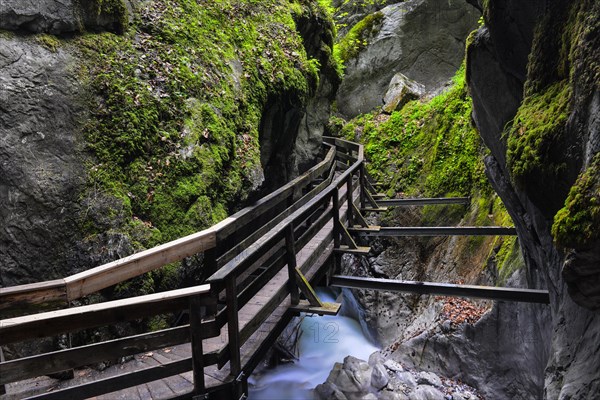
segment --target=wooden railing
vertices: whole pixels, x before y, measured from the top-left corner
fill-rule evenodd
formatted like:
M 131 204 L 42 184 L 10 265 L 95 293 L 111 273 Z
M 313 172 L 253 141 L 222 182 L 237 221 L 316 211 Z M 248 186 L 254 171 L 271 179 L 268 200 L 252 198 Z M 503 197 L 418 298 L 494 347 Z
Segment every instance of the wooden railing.
M 62 309 L 0 320 L 0 345 L 8 344 L 111 325 L 126 321 L 185 310 L 190 312 L 190 321 L 187 325 L 4 362 L 0 362 L 0 385 L 87 365 L 110 358 L 117 358 L 183 343 L 192 343 L 191 357 L 164 365 L 113 377 L 50 393 L 42 394 L 44 398 L 84 398 L 106 393 L 188 371 L 193 370 L 195 393 L 205 392 L 204 367 L 211 365 L 223 366 L 228 362 L 235 395 L 241 393 L 238 376 L 242 372 L 250 373 L 258 362 L 256 356 L 242 366 L 239 349 L 281 302 L 291 293 L 291 304 L 299 303 L 297 275 L 306 270 L 332 241 L 339 244 L 340 240 L 335 228 L 341 225 L 339 213 L 340 206 L 358 186 L 353 177 L 362 174 L 363 146 L 337 139 L 326 139 L 324 160 L 293 181 L 214 226 L 197 233 L 89 270 L 58 280 L 0 289 L 0 311 L 8 314 L 54 307 Z M 66 308 L 72 301 L 203 251 L 209 268 L 215 270 L 206 285 L 84 306 Z M 288 283 L 240 330 L 238 322 L 238 311 L 286 265 L 289 273 Z M 302 265 L 296 265 L 296 254 L 328 223 L 333 220 L 334 229 Z M 202 339 L 219 336 L 226 323 L 228 327 L 228 345 L 216 351 L 203 352 Z M 352 207 L 348 201 L 348 214 L 343 216 L 342 221 L 352 217 Z M 336 168 L 345 170 L 336 179 Z
M 468 199 L 413 199 L 378 204 L 373 195 L 375 191 L 366 176 L 363 146 L 337 138 L 324 138 L 324 159 L 304 174 L 281 188 L 206 230 L 60 280 L 0 289 L 0 313 L 12 313 L 58 306 L 62 309 L 0 320 L 0 345 L 15 343 L 103 326 L 111 326 L 121 322 L 188 310 L 191 321 L 186 325 L 14 360 L 0 362 L 0 385 L 87 365 L 108 359 L 123 357 L 185 343 L 191 343 L 191 356 L 171 362 L 40 395 L 45 399 L 85 398 L 115 391 L 193 370 L 194 389 L 183 398 L 206 393 L 204 367 L 216 365 L 220 369 L 229 364 L 221 398 L 239 399 L 246 390 L 245 383 L 271 342 L 265 339 L 249 357 L 243 358 L 240 350 L 252 337 L 262 324 L 282 306 L 289 310 L 300 310 L 307 301 L 313 310 L 324 306 L 312 292 L 304 276 L 315 264 L 319 270 L 314 275 L 333 279 L 334 283 L 349 285 L 349 277 L 332 276 L 337 259 L 326 269 L 316 261 L 329 251 L 366 254 L 370 248 L 358 246 L 352 237 L 402 233 L 410 229 L 411 234 L 441 234 L 431 228 L 426 232 L 410 227 L 385 228 L 368 226 L 360 210 L 383 210 L 382 204 L 388 206 L 465 203 Z M 70 308 L 66 308 L 72 301 L 200 252 L 204 252 L 205 268 L 210 276 L 203 285 L 133 298 Z M 278 279 L 284 282 L 241 324 L 238 314 L 265 286 Z M 203 341 L 219 336 L 227 340 L 219 349 L 203 350 Z M 443 234 L 473 234 L 472 228 L 444 228 Z M 360 283 L 398 288 L 399 282 L 366 282 Z M 513 229 L 494 230 L 480 234 L 513 234 Z M 297 257 L 312 240 L 311 251 L 303 258 Z M 300 301 L 300 291 L 308 300 Z
M 193 255 L 210 250 L 219 248 L 223 253 L 218 261 L 222 263 L 243 250 L 243 244 L 258 236 L 251 233 L 258 224 L 263 224 L 260 233 L 269 229 L 268 216 L 303 198 L 302 193 L 315 179 L 330 171 L 334 161 L 335 149 L 329 145 L 325 145 L 327 150 L 324 160 L 297 178 L 250 206 L 243 209 L 214 226 L 196 233 L 100 266 L 82 272 L 62 279 L 5 288 L 0 288 L 0 316 L 10 313 L 16 313 L 42 309 L 67 307 L 70 302 L 85 296 Z M 226 243 L 237 241 L 241 243 L 225 252 Z M 218 264 L 211 266 L 215 271 Z M 301 200 L 295 207 L 301 207 Z M 218 254 L 212 253 L 213 259 Z

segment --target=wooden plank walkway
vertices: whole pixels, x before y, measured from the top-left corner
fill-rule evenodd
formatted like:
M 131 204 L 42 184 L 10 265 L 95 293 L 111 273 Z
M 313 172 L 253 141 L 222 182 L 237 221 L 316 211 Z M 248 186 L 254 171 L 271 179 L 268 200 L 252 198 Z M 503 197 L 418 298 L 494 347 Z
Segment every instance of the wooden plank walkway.
M 284 267 L 255 295 L 239 311 L 239 328 L 243 337 L 245 328 L 252 323 L 259 323 L 260 327 L 247 339 L 240 349 L 243 372 L 249 375 L 261 360 L 265 348 L 271 347 L 275 339 L 287 324 L 293 315 L 289 310 L 291 302 L 287 287 L 288 277 L 288 270 Z M 62 398 L 61 391 L 84 383 L 100 381 L 107 378 L 187 359 L 191 360 L 192 352 L 190 342 L 179 345 L 137 354 L 129 361 L 111 366 L 101 371 L 88 368 L 76 370 L 74 379 L 60 381 L 46 376 L 6 385 L 7 394 L 0 396 L 2 400 L 27 398 L 42 395 L 56 394 L 56 398 Z M 101 400 L 189 398 L 194 387 L 192 370 L 178 375 L 90 398 Z M 315 282 L 323 278 L 325 270 L 323 266 L 333 253 L 333 219 L 329 218 L 325 224 L 296 255 L 297 265 L 309 281 Z M 229 362 L 219 369 L 215 364 L 204 368 L 206 386 L 209 391 L 231 381 Z M 227 324 L 221 328 L 220 336 L 202 340 L 204 353 L 226 351 L 228 342 L 228 329 Z M 263 308 L 270 305 L 273 309 L 272 313 L 265 314 L 264 321 L 256 321 L 255 318 Z M 340 206 L 340 215 L 345 216 L 347 205 L 344 201 Z M 269 252 L 260 259 L 258 265 L 274 252 Z M 340 188 L 340 197 L 345 196 L 346 188 Z M 358 195 L 357 188 L 354 197 Z

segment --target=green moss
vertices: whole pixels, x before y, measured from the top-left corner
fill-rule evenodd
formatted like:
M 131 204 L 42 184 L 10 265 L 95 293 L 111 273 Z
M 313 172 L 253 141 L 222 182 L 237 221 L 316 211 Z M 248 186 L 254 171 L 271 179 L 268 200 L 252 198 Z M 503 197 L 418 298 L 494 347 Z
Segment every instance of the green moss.
M 334 49 L 335 56 L 344 63 L 356 57 L 360 52 L 368 43 L 368 39 L 376 34 L 383 20 L 383 13 L 379 12 L 376 12 L 368 15 L 350 29 L 350 30 L 337 44 Z
M 505 286 L 508 280 L 515 271 L 525 267 L 525 263 L 523 257 L 517 237 L 508 237 L 501 239 L 501 243 L 495 257 L 496 266 L 498 274 L 497 285 L 500 286 Z
M 594 158 L 590 165 L 579 177 L 571 189 L 565 203 L 565 207 L 558 211 L 554 218 L 554 223 L 552 227 L 552 234 L 557 244 L 562 247 L 575 248 L 585 248 L 590 246 L 600 240 L 600 154 L 597 154 Z
M 52 52 L 56 52 L 61 45 L 60 41 L 56 36 L 48 34 L 37 34 L 39 35 L 35 35 L 35 41 L 47 48 Z
M 478 134 L 470 124 L 471 100 L 467 93 L 464 77 L 464 68 L 460 69 L 454 80 L 455 84 L 450 90 L 425 103 L 416 101 L 410 102 L 399 111 L 392 113 L 389 119 L 377 114 L 369 114 L 361 116 L 347 123 L 341 130 L 341 135 L 353 140 L 359 140 L 365 144 L 365 153 L 369 160 L 369 172 L 380 182 L 384 182 L 391 194 L 402 192 L 410 195 L 421 194 L 429 196 L 456 195 L 468 195 L 474 191 L 484 187 L 489 188 L 483 170 L 481 155 L 483 150 Z
M 560 157 L 554 157 L 559 149 L 552 150 L 556 145 L 564 142 L 565 124 L 571 110 L 571 90 L 566 81 L 560 81 L 548 87 L 540 93 L 532 94 L 525 98 L 518 110 L 509 133 L 508 144 L 507 163 L 516 182 L 522 185 L 538 180 L 550 179 L 557 176 L 565 167 Z
M 107 231 L 126 235 L 136 250 L 154 246 L 200 230 L 218 222 L 241 206 L 257 183 L 253 180 L 260 168 L 259 130 L 263 111 L 269 101 L 284 96 L 300 105 L 316 90 L 320 69 L 333 65 L 331 54 L 324 51 L 321 59 L 312 59 L 307 55 L 295 21 L 301 15 L 307 18 L 326 18 L 324 10 L 315 1 L 175 0 L 155 0 L 140 4 L 136 19 L 130 25 L 123 19 L 123 36 L 112 33 L 86 34 L 72 40 L 82 54 L 80 79 L 91 95 L 86 99 L 91 115 L 83 130 L 92 156 L 88 166 L 88 189 L 83 196 L 110 221 L 108 225 L 90 214 L 81 223 L 84 233 L 92 238 Z M 202 276 L 198 259 L 184 269 L 177 263 L 126 282 L 111 289 L 107 297 L 116 298 L 170 289 L 178 286 L 190 276 Z M 121 0 L 96 1 L 94 12 L 99 16 L 126 15 Z M 94 205 L 92 200 L 99 194 L 102 199 L 113 198 Z M 163 320 L 159 319 L 150 323 L 162 327 Z

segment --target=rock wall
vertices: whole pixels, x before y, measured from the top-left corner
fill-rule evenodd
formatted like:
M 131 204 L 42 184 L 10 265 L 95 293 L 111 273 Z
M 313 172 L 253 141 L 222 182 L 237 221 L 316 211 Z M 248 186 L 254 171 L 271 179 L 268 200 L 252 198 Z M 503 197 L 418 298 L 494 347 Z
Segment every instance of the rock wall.
M 579 194 L 579 199 L 598 197 L 598 177 L 585 175 L 594 166 L 594 157 L 598 152 L 598 111 L 600 76 L 598 62 L 600 58 L 599 23 L 600 3 L 592 1 L 533 1 L 525 2 L 506 0 L 484 3 L 485 26 L 479 29 L 467 51 L 468 82 L 474 103 L 473 118 L 485 143 L 492 151 L 486 162 L 488 175 L 511 215 L 517 228 L 527 266 L 527 280 L 530 287 L 549 288 L 551 299 L 552 340 L 549 360 L 545 372 L 544 397 L 549 398 L 591 399 L 600 393 L 598 370 L 600 363 L 600 315 L 598 311 L 598 277 L 600 273 L 598 230 L 592 202 L 584 219 L 590 228 L 582 234 L 575 226 L 564 229 L 575 234 L 567 242 L 571 250 L 558 245 L 561 237 L 551 233 L 552 224 L 559 233 L 565 222 L 558 213 L 570 191 L 569 199 L 578 196 L 571 187 L 579 174 L 588 181 L 588 192 Z M 562 213 L 570 213 L 578 201 L 570 200 Z
M 269 190 L 313 164 L 319 153 L 324 120 L 339 79 L 331 54 L 333 25 L 315 0 L 291 11 L 289 5 L 270 1 L 254 2 L 224 1 L 202 4 L 172 0 L 158 2 L 119 0 L 64 0 L 8 1 L 0 2 L 0 144 L 0 287 L 59 278 L 209 226 L 247 202 L 266 178 Z M 201 259 L 184 261 L 183 267 L 157 273 L 147 280 L 137 279 L 120 294 L 105 291 L 108 296 L 126 295 L 194 283 Z M 193 21 L 202 13 L 203 22 L 217 25 L 208 29 Z M 235 18 L 244 19 L 245 24 L 231 23 Z M 240 44 L 241 40 L 252 41 L 252 47 Z
M 357 49 L 352 51 L 346 62 L 345 77 L 336 97 L 338 110 L 345 117 L 354 117 L 383 105 L 383 99 L 393 77 L 399 72 L 424 86 L 427 93 L 431 94 L 442 88 L 455 73 L 463 61 L 465 40 L 470 31 L 476 28 L 480 13 L 473 7 L 460 0 L 410 0 L 389 5 L 369 16 L 373 21 L 364 28 L 367 32 L 358 33 L 360 43 L 349 44 L 349 47 Z M 362 8 L 361 14 L 369 8 Z

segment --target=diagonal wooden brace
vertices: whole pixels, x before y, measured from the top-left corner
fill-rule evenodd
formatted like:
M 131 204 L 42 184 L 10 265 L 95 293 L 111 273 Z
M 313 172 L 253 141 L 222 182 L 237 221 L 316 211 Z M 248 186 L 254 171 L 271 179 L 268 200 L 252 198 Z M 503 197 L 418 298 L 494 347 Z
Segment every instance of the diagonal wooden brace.
M 304 295 L 312 306 L 317 307 L 323 307 L 323 304 L 318 297 L 318 296 L 310 284 L 307 279 L 297 267 L 295 273 L 296 282 L 300 290 Z
M 356 222 L 361 226 L 365 228 L 369 226 L 367 222 L 364 217 L 354 203 L 352 203 L 353 212 L 353 216 Z

